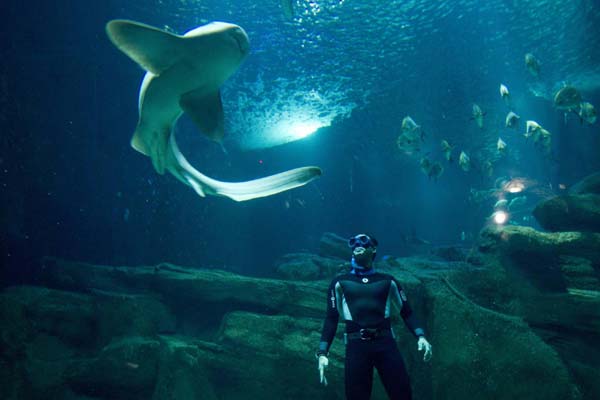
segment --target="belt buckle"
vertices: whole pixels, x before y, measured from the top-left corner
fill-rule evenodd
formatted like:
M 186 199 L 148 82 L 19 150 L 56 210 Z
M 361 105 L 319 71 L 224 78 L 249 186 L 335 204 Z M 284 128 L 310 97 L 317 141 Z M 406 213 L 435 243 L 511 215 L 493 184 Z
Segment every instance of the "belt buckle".
M 359 330 L 360 338 L 360 339 L 364 341 L 368 341 L 373 339 L 375 338 L 377 334 L 377 330 L 375 329 L 369 329 L 363 328 Z

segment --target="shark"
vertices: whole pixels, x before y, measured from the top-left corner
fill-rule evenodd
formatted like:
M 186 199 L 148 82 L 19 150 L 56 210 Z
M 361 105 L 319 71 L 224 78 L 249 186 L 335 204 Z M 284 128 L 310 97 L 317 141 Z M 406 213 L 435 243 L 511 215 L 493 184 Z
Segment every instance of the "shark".
M 130 145 L 139 152 L 149 157 L 156 172 L 162 175 L 167 171 L 202 197 L 209 195 L 225 197 L 239 202 L 272 195 L 304 185 L 319 177 L 323 173 L 319 167 L 307 166 L 252 180 L 240 182 L 223 182 L 204 175 L 190 164 L 179 149 L 174 132 L 174 126 L 183 113 L 189 116 L 199 130 L 211 140 L 220 143 L 224 136 L 224 114 L 219 87 L 237 70 L 250 51 L 249 37 L 239 25 L 223 22 L 213 22 L 200 26 L 180 36 L 139 22 L 127 20 L 111 20 L 106 25 L 106 33 L 113 44 L 146 71 L 139 90 L 138 107 L 139 117 Z

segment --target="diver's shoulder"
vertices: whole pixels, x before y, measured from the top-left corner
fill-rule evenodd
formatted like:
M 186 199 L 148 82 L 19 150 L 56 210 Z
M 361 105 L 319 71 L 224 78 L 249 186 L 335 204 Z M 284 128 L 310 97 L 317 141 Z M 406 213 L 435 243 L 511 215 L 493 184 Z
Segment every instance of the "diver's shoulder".
M 356 277 L 356 275 L 349 272 L 345 272 L 337 275 L 333 278 L 332 282 L 334 281 L 338 281 L 343 280 L 352 279 Z
M 362 278 L 361 277 L 357 275 L 350 272 L 347 272 L 336 275 L 331 282 L 331 285 L 335 285 L 337 282 L 350 281 L 358 281 Z
M 353 275 L 349 273 L 342 273 L 333 277 L 330 282 L 330 286 L 332 286 L 336 284 L 338 282 L 344 280 L 351 279 Z
M 378 280 L 388 280 L 393 282 L 397 282 L 397 280 L 393 275 L 386 273 L 380 272 L 378 272 L 374 275 L 376 275 Z

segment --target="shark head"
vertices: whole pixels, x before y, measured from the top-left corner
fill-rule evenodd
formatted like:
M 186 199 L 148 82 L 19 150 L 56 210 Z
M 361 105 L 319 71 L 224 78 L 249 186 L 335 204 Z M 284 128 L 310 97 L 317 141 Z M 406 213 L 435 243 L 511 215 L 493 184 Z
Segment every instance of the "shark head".
M 182 35 L 189 38 L 210 35 L 217 36 L 221 36 L 222 43 L 231 42 L 236 45 L 243 59 L 250 51 L 249 39 L 245 31 L 239 26 L 234 24 L 216 21 L 203 26 L 191 30 Z
M 223 22 L 213 22 L 189 31 L 182 36 L 186 52 L 181 56 L 187 63 L 206 74 L 210 74 L 211 78 L 202 79 L 212 79 L 213 84 L 221 85 L 237 70 L 250 51 L 249 39 L 245 31 L 239 25 Z

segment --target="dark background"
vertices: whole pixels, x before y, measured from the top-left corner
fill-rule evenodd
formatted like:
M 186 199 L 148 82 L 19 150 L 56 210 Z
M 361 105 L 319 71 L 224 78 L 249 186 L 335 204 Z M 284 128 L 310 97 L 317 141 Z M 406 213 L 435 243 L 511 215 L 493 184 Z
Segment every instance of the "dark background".
M 202 198 L 170 176 L 155 174 L 149 159 L 134 151 L 128 144 L 137 118 L 137 92 L 143 72 L 111 45 L 104 32 L 104 24 L 112 18 L 128 18 L 155 24 L 178 15 L 163 15 L 148 2 L 103 1 L 99 2 L 54 1 L 37 4 L 9 1 L 3 4 L 3 23 L 0 28 L 1 52 L 0 175 L 2 284 L 34 280 L 29 271 L 41 256 L 50 255 L 104 264 L 138 265 L 166 261 L 193 266 L 226 268 L 249 274 L 269 274 L 277 257 L 289 252 L 316 251 L 321 233 L 331 231 L 346 236 L 365 230 L 378 236 L 383 254 L 392 254 L 404 247 L 406 235 L 414 234 L 435 244 L 459 244 L 462 231 L 476 235 L 491 213 L 491 204 L 475 205 L 468 201 L 470 188 L 488 189 L 499 176 L 527 176 L 545 190 L 542 197 L 557 191 L 558 183 L 569 185 L 600 168 L 600 136 L 598 125 L 583 125 L 572 115 L 565 125 L 563 114 L 553 109 L 550 100 L 531 96 L 522 104 L 522 129 L 508 140 L 513 157 L 497 163 L 492 178 L 476 172 L 466 174 L 451 164 L 437 183 L 420 173 L 417 161 L 403 159 L 394 145 L 403 116 L 410 115 L 425 128 L 429 156 L 441 160 L 437 144 L 443 138 L 471 151 L 480 142 L 493 149 L 499 132 L 479 133 L 469 118 L 472 103 L 476 100 L 499 109 L 486 115 L 486 123 L 501 125 L 506 111 L 497 94 L 500 81 L 510 80 L 512 92 L 525 91 L 530 80 L 522 62 L 527 45 L 507 46 L 490 51 L 485 37 L 497 32 L 497 26 L 467 24 L 470 17 L 484 18 L 472 9 L 454 10 L 437 31 L 421 38 L 420 47 L 411 54 L 409 70 L 397 68 L 396 60 L 378 59 L 381 86 L 373 87 L 369 103 L 356 108 L 349 119 L 338 120 L 307 139 L 275 148 L 243 152 L 234 147 L 225 155 L 219 147 L 199 137 L 187 120 L 180 121 L 182 149 L 199 169 L 221 180 L 249 179 L 304 165 L 320 165 L 324 176 L 308 186 L 267 198 L 238 203 L 222 198 Z M 553 160 L 542 157 L 537 149 L 520 139 L 526 118 L 538 120 L 554 134 Z M 574 53 L 594 66 L 599 50 L 592 39 L 586 47 L 578 43 Z M 598 26 L 598 10 L 593 4 L 586 15 L 588 26 Z M 600 106 L 597 87 L 584 92 L 585 99 Z M 235 14 L 228 19 L 245 27 L 241 9 L 238 23 Z M 544 55 L 544 49 L 532 38 L 533 47 Z M 352 54 L 335 54 L 352 63 Z M 541 196 L 529 193 L 530 202 Z M 569 64 L 580 60 L 571 54 Z M 452 18 L 459 13 L 467 18 Z

